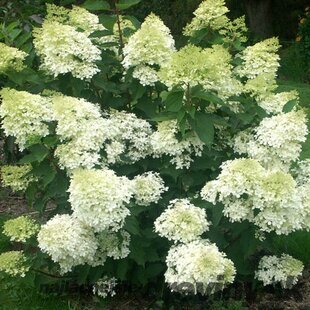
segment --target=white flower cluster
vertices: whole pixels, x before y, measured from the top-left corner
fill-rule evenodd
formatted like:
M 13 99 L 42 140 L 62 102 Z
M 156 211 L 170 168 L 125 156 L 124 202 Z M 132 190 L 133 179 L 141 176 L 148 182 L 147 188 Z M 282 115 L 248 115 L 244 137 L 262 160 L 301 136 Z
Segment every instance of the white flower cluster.
M 116 293 L 114 289 L 116 287 L 117 283 L 117 282 L 116 278 L 112 277 L 113 278 L 109 278 L 106 276 L 97 281 L 94 285 L 93 288 L 93 294 L 97 295 L 102 298 L 105 298 L 110 295 L 112 298 Z
M 150 136 L 152 133 L 151 125 L 147 121 L 138 118 L 135 114 L 122 111 L 111 111 L 103 121 L 103 126 L 106 130 L 104 144 L 106 155 L 105 161 L 109 164 L 121 163 L 126 161 L 135 162 L 145 157 L 151 153 Z
M 171 247 L 166 258 L 167 270 L 165 274 L 165 280 L 172 291 L 178 291 L 182 293 L 200 294 L 211 294 L 218 290 L 222 290 L 226 284 L 234 282 L 235 270 L 233 262 L 226 258 L 224 253 L 219 252 L 215 244 L 211 244 L 208 240 L 201 239 L 201 235 L 209 229 L 209 223 L 207 220 L 205 210 L 194 206 L 188 199 L 176 199 L 171 201 L 168 207 L 155 221 L 155 231 L 161 236 L 180 244 Z
M 160 69 L 159 74 L 160 80 L 170 89 L 175 86 L 180 86 L 184 88 L 199 85 L 203 86 L 206 90 L 216 90 L 221 97 L 227 97 L 241 93 L 242 84 L 235 79 L 232 75 L 231 55 L 229 53 L 223 46 L 215 45 L 211 48 L 207 48 L 203 49 L 193 45 L 187 45 L 178 51 L 173 53 L 171 59 Z
M 48 126 L 46 123 L 51 121 L 55 118 L 53 116 L 52 105 L 50 99 L 37 95 L 31 94 L 25 91 L 19 91 L 7 88 L 4 88 L 0 91 L 0 95 L 2 99 L 2 103 L 0 107 L 0 116 L 2 119 L 2 127 L 7 136 L 11 135 L 16 138 L 16 142 L 21 150 L 25 149 L 26 146 L 34 141 L 49 134 Z
M 201 3 L 194 13 L 194 17 L 190 23 L 184 28 L 184 35 L 189 36 L 193 36 L 196 32 L 205 28 L 209 28 L 213 30 L 218 30 L 225 27 L 230 22 L 226 15 L 229 11 L 225 4 L 225 0 L 206 0 L 201 2 Z
M 229 11 L 225 4 L 225 0 L 203 0 L 194 13 L 194 17 L 195 16 L 189 24 L 187 24 L 182 33 L 187 36 L 195 36 L 195 34 L 202 30 L 207 29 L 211 30 L 212 32 L 217 31 L 224 37 L 224 42 L 231 42 L 237 39 L 241 42 L 246 42 L 247 40 L 245 33 L 247 32 L 247 28 L 245 22 L 245 18 L 244 16 L 231 21 L 226 15 Z
M 298 281 L 298 277 L 302 275 L 302 272 L 304 267 L 302 262 L 286 254 L 282 254 L 280 257 L 274 256 L 266 256 L 262 257 L 259 263 L 258 270 L 255 274 L 255 277 L 260 281 L 262 281 L 264 286 L 279 283 L 281 284 L 282 288 L 289 289 L 293 287 Z
M 128 256 L 130 252 L 129 248 L 130 240 L 130 234 L 127 232 L 122 230 L 118 232 L 103 231 L 96 236 L 98 244 L 98 248 L 93 261 L 91 265 L 94 266 L 103 265 L 107 257 L 111 257 L 115 259 L 120 259 L 124 258 Z
M 61 269 L 61 273 L 65 273 L 71 270 L 74 266 L 87 263 L 90 264 L 93 262 L 98 246 L 94 232 L 75 218 L 69 215 L 65 214 L 63 215 L 56 215 L 45 224 L 41 228 L 40 232 L 38 234 L 38 241 L 40 250 L 50 255 L 53 261 L 59 263 Z
M 84 9 L 75 6 L 72 11 L 57 7 L 58 6 L 48 5 L 48 15 L 43 23 L 41 28 L 38 28 L 33 31 L 34 37 L 34 44 L 37 53 L 41 58 L 42 61 L 41 68 L 55 77 L 61 74 L 71 72 L 73 76 L 82 79 L 88 79 L 100 71 L 95 62 L 101 60 L 101 51 L 94 45 L 88 35 L 95 30 L 101 29 L 98 23 L 98 17 L 88 12 Z M 84 32 L 77 31 L 80 27 Z
M 308 183 L 310 183 L 310 159 L 304 159 L 306 160 L 299 161 L 296 168 L 292 169 L 292 173 L 296 176 L 296 181 L 298 185 L 304 185 Z
M 40 227 L 33 219 L 28 216 L 19 216 L 19 217 L 5 221 L 5 222 L 3 226 L 3 234 L 9 237 L 11 241 L 21 242 L 25 242 L 30 238 L 34 236 L 38 232 Z
M 96 105 L 86 101 L 87 100 L 66 96 L 56 96 L 52 96 L 53 108 L 57 123 L 56 132 L 60 139 L 64 143 L 58 146 L 54 154 L 59 158 L 60 166 L 71 170 L 78 167 L 82 167 L 91 168 L 99 162 L 100 156 L 98 154 L 106 137 L 108 129 L 101 115 L 100 108 Z
M 172 120 L 170 121 L 163 121 L 158 124 L 157 131 L 152 134 L 150 138 L 151 142 L 152 150 L 152 156 L 156 158 L 166 155 L 173 157 L 172 158 L 170 163 L 175 164 L 177 169 L 188 168 L 190 167 L 190 164 L 193 160 L 191 156 L 201 156 L 204 144 L 197 135 L 193 133 L 180 141 L 176 138 L 179 131 L 176 120 Z
M 9 251 L 0 254 L 0 271 L 2 271 L 10 275 L 11 276 L 17 276 L 24 277 L 29 270 L 31 266 L 27 263 L 27 259 L 26 257 L 22 251 Z
M 279 56 L 277 52 L 280 47 L 278 38 L 271 38 L 263 41 L 259 42 L 252 46 L 248 47 L 239 55 L 243 62 L 236 70 L 239 75 L 251 79 L 263 74 L 269 74 L 275 77 L 279 66 Z
M 0 74 L 2 74 L 12 70 L 17 71 L 21 71 L 24 67 L 23 62 L 25 58 L 27 55 L 25 52 L 21 51 L 16 48 L 7 46 L 6 44 L 0 42 Z
M 152 85 L 159 80 L 158 79 L 156 67 L 165 65 L 170 58 L 174 49 L 174 41 L 170 33 L 170 31 L 156 15 L 150 14 L 142 24 L 140 29 L 131 36 L 128 41 L 123 50 L 124 56 L 123 65 L 125 69 L 134 68 L 133 75 L 136 78 L 140 81 L 142 85 Z
M 305 210 L 304 220 L 303 225 L 303 229 L 310 231 L 310 197 L 309 193 L 310 191 L 310 159 L 305 159 L 305 160 L 298 162 L 298 167 L 294 169 L 293 169 L 292 173 L 296 176 L 296 181 L 299 187 L 298 188 L 298 192 L 300 193 Z
M 275 94 L 272 94 L 258 101 L 258 105 L 264 109 L 268 114 L 278 114 L 283 112 L 283 109 L 286 104 L 290 101 L 295 100 L 298 102 L 299 98 L 298 92 L 296 91 L 292 91 L 288 92 L 283 92 Z
M 243 50 L 239 55 L 243 63 L 236 68 L 235 71 L 239 76 L 248 78 L 244 90 L 250 93 L 254 96 L 260 99 L 270 95 L 275 88 L 275 81 L 279 64 L 279 56 L 277 52 L 280 47 L 278 38 L 270 38 L 258 43 Z
M 206 240 L 197 240 L 189 243 L 173 246 L 169 251 L 166 260 L 167 266 L 168 268 L 165 274 L 165 279 L 172 291 L 178 291 L 184 293 L 190 293 L 195 294 L 198 292 L 202 294 L 211 294 L 219 290 L 221 290 L 228 284 L 233 282 L 236 271 L 233 262 L 225 257 L 225 254 L 219 251 L 215 244 L 211 244 Z
M 209 224 L 206 218 L 206 213 L 204 209 L 197 207 L 190 203 L 189 199 L 177 199 L 170 201 L 168 208 L 156 219 L 155 223 L 155 230 L 159 235 L 175 242 L 180 242 L 187 243 L 199 239 L 202 234 L 209 229 Z
M 262 120 L 258 127 L 254 128 L 254 133 L 241 133 L 235 138 L 234 148 L 237 153 L 247 153 L 252 158 L 259 160 L 264 165 L 271 168 L 273 167 L 285 169 L 293 161 L 297 160 L 302 149 L 301 143 L 306 141 L 306 139 L 308 132 L 306 114 L 301 110 L 297 111 L 292 111 L 288 113 L 276 115 Z
M 239 221 L 248 220 L 258 226 L 261 231 L 266 232 L 274 231 L 278 234 L 287 234 L 296 230 L 303 228 L 307 209 L 303 202 L 296 183 L 290 174 L 280 171 L 272 171 L 266 170 L 255 160 L 242 158 L 224 162 L 221 167 L 223 169 L 217 179 L 209 182 L 205 185 L 201 192 L 202 198 L 214 204 L 218 201 L 224 204 L 224 208 L 223 212 L 232 222 Z
M 83 29 L 84 32 L 88 37 L 92 32 L 106 29 L 99 22 L 99 17 L 96 15 L 89 12 L 85 9 L 81 7 L 73 5 L 71 10 L 51 4 L 47 4 L 47 13 L 46 20 L 54 20 L 59 22 L 65 24 L 72 26 L 76 28 Z
M 2 185 L 8 187 L 10 187 L 14 192 L 21 191 L 25 191 L 30 183 L 37 180 L 36 179 L 36 178 L 30 174 L 31 169 L 32 169 L 31 165 L 30 165 L 24 164 L 26 165 L 14 166 L 12 165 L 2 166 L 0 170 Z
M 45 20 L 56 22 L 62 24 L 71 26 L 77 29 L 83 30 L 84 35 L 90 36 L 93 32 L 98 31 L 108 31 L 103 25 L 99 23 L 99 17 L 89 12 L 85 9 L 81 7 L 73 5 L 71 10 L 66 8 L 57 6 L 53 4 L 47 4 L 47 15 Z M 118 24 L 116 21 L 113 28 L 113 34 L 106 35 L 98 37 L 90 37 L 91 41 L 97 45 L 102 49 L 108 49 L 114 51 L 117 55 L 118 51 L 118 47 L 117 47 L 112 44 L 119 45 L 120 41 Z M 129 28 L 132 32 L 136 29 L 133 24 L 129 19 L 119 16 L 120 22 L 120 27 L 122 31 L 122 36 L 123 42 L 127 43 L 128 39 L 126 35 Z
M 68 190 L 70 194 L 69 201 L 71 203 L 74 214 L 78 219 L 86 225 L 93 228 L 97 233 L 109 229 L 113 231 L 117 231 L 123 226 L 125 219 L 130 213 L 129 209 L 125 206 L 130 200 L 133 194 L 132 183 L 125 177 L 119 177 L 115 175 L 114 171 L 104 168 L 103 169 L 91 170 L 75 169 L 72 174 L 70 186 Z
M 152 203 L 157 203 L 161 197 L 162 193 L 168 190 L 168 188 L 164 186 L 164 180 L 160 177 L 159 173 L 151 172 L 147 172 L 143 174 L 136 176 L 133 180 L 133 187 L 134 197 L 137 205 L 146 206 L 150 205 Z
M 108 257 L 112 257 L 115 259 L 120 259 L 126 257 L 129 253 L 130 236 L 126 231 L 121 231 L 117 233 L 106 231 L 96 235 L 93 229 L 80 221 L 74 214 L 70 215 L 64 214 L 55 216 L 42 226 L 38 236 L 39 248 L 44 252 L 51 256 L 52 260 L 60 264 L 60 270 L 61 274 L 71 271 L 73 267 L 83 264 L 88 264 L 92 266 L 96 266 L 103 265 Z
M 219 32 L 223 37 L 224 35 L 224 42 L 229 43 L 236 41 L 240 43 L 243 43 L 248 41 L 246 34 L 248 31 L 245 20 L 245 16 L 243 16 L 230 21 L 229 19 L 229 22 L 220 29 Z

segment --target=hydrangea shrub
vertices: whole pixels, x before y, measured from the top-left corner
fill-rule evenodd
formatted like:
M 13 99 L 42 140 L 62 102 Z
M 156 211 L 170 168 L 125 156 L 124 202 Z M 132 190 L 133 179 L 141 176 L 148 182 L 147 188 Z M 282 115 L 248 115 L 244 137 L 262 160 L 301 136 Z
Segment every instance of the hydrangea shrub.
M 48 4 L 46 15 L 41 24 L 33 29 L 27 52 L 8 46 L 1 48 L 0 70 L 2 86 L 0 112 L 2 130 L 7 138 L 15 143 L 17 163 L 1 167 L 2 184 L 25 194 L 28 204 L 40 215 L 36 221 L 24 216 L 5 222 L 2 232 L 13 241 L 25 243 L 24 252 L 11 251 L 0 255 L 0 270 L 12 275 L 43 272 L 62 279 L 63 274 L 71 273 L 73 283 L 94 285 L 93 291 L 100 296 L 114 295 L 115 282 L 143 286 L 160 283 L 162 277 L 173 292 L 211 294 L 228 286 L 242 278 L 261 280 L 265 285 L 278 282 L 284 287 L 288 277 L 292 277 L 294 285 L 302 271 L 302 263 L 285 254 L 278 258 L 270 243 L 276 235 L 287 235 L 298 230 L 309 230 L 310 202 L 307 193 L 310 188 L 309 159 L 301 160 L 303 144 L 308 137 L 307 114 L 298 104 L 298 92 L 276 93 L 279 39 L 271 38 L 247 47 L 245 18 L 229 20 L 224 0 L 204 0 L 195 12 L 193 20 L 183 29 L 188 43 L 178 50 L 170 31 L 157 15 L 151 14 L 141 24 L 133 17 L 127 16 L 125 10 L 138 1 L 123 0 L 110 5 L 103 1 L 86 1 L 82 6 L 64 7 Z

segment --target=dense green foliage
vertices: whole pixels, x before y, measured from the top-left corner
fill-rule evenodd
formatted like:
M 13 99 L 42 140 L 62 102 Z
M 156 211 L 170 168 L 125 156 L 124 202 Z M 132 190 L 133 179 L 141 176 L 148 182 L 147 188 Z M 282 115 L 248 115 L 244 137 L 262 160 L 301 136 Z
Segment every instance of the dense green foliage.
M 219 148 L 214 146 L 221 144 L 221 139 L 216 130 L 220 125 L 232 135 L 259 123 L 267 115 L 252 97 L 243 94 L 232 98 L 241 103 L 241 111 L 233 112 L 216 92 L 207 91 L 199 85 L 185 89 L 180 87 L 167 88 L 159 83 L 154 86 L 143 86 L 128 73 L 124 75 L 120 60 L 109 50 L 101 50 L 100 72 L 88 80 L 82 80 L 74 77 L 69 73 L 54 78 L 39 69 L 40 61 L 34 50 L 32 32 L 35 27 L 40 27 L 41 21 L 39 14 L 45 14 L 45 7 L 42 1 L 21 6 L 17 22 L 10 19 L 12 11 L 4 9 L 3 22 L 0 34 L 0 41 L 28 53 L 25 63 L 27 67 L 19 72 L 8 72 L 0 78 L 0 86 L 12 88 L 38 94 L 46 90 L 53 94 L 59 92 L 67 96 L 83 98 L 92 103 L 98 103 L 103 112 L 112 109 L 130 112 L 150 122 L 153 127 L 164 120 L 177 120 L 180 140 L 194 132 L 206 146 L 203 150 L 201 157 L 195 157 L 190 169 L 176 169 L 167 156 L 159 158 L 144 158 L 134 163 L 110 165 L 116 173 L 132 179 L 137 175 L 152 170 L 160 173 L 169 189 L 158 203 L 152 203 L 149 207 L 140 206 L 131 202 L 131 214 L 126 219 L 124 229 L 131 234 L 130 253 L 128 257 L 118 260 L 108 258 L 104 266 L 92 267 L 88 265 L 77 266 L 69 275 L 60 275 L 57 265 L 46 255 L 36 249 L 36 241 L 31 241 L 24 250 L 30 252 L 32 269 L 19 283 L 9 279 L 0 285 L 0 300 L 9 305 L 15 300 L 27 300 L 29 296 L 40 299 L 37 295 L 29 293 L 38 290 L 43 294 L 54 289 L 56 295 L 63 290 L 68 291 L 80 287 L 89 293 L 89 287 L 104 275 L 115 276 L 123 283 L 124 288 L 133 291 L 137 289 L 159 295 L 158 299 L 169 298 L 163 284 L 163 276 L 165 269 L 165 258 L 172 243 L 154 233 L 154 222 L 166 208 L 170 200 L 176 198 L 191 198 L 195 205 L 206 210 L 208 219 L 213 223 L 205 236 L 233 261 L 238 272 L 236 283 L 248 283 L 258 285 L 253 275 L 261 256 L 267 254 L 280 254 L 284 251 L 307 264 L 310 262 L 310 254 L 306 247 L 309 242 L 309 234 L 304 232 L 296 232 L 288 236 L 278 236 L 273 232 L 267 235 L 263 241 L 256 238 L 254 225 L 249 222 L 231 223 L 223 214 L 223 207 L 220 202 L 215 206 L 201 199 L 197 194 L 207 181 L 215 179 L 220 171 L 220 166 L 225 160 L 235 159 L 236 155 L 229 145 Z M 5 137 L 4 157 L 6 163 L 30 164 L 37 182 L 31 182 L 24 195 L 30 208 L 38 213 L 38 221 L 42 223 L 56 214 L 72 212 L 68 201 L 70 177 L 59 165 L 59 161 L 54 154 L 60 140 L 56 132 L 55 123 L 51 122 L 49 135 L 35 140 L 22 151 L 18 151 L 13 137 Z M 134 5 L 140 1 L 123 0 L 111 7 L 106 1 L 86 0 L 82 5 L 88 10 L 99 13 L 100 22 L 109 30 L 104 35 L 111 34 L 120 14 L 127 14 L 126 11 L 143 15 L 143 10 L 151 9 L 156 13 L 164 12 L 163 19 L 172 15 L 177 16 L 186 8 L 184 15 L 178 19 L 178 23 L 170 21 L 176 32 L 185 25 L 198 1 L 177 2 L 167 9 L 166 1 L 153 1 L 135 11 Z M 214 44 L 224 44 L 234 56 L 244 48 L 242 41 L 236 40 L 227 44 L 224 38 L 211 31 L 203 30 L 190 42 L 204 48 L 210 47 Z M 15 248 L 6 238 L 0 238 L 0 251 Z M 301 104 L 306 106 L 310 97 L 307 89 L 301 88 Z M 222 106 L 214 113 L 205 113 L 205 109 L 214 105 Z M 71 308 L 67 301 L 60 301 L 58 307 L 62 309 Z M 137 28 L 141 25 L 136 17 L 128 17 Z M 304 146 L 303 157 L 308 158 L 309 143 Z M 280 89 L 285 90 L 291 86 L 285 82 L 280 84 Z M 55 304 L 43 304 L 44 309 L 55 308 Z M 70 5 L 73 1 L 59 1 L 59 5 Z M 237 305 L 227 309 L 242 309 L 241 304 Z M 92 35 L 101 36 L 101 32 Z M 15 296 L 8 292 L 14 291 Z

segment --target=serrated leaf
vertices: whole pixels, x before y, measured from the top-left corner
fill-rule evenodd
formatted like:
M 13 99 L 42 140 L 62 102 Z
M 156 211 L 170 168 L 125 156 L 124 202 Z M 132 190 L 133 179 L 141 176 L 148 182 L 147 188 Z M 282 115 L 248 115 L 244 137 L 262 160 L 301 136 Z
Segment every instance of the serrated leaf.
M 126 9 L 130 8 L 130 7 L 135 5 L 139 3 L 140 2 L 142 1 L 140 0 L 121 0 L 115 4 L 117 9 L 123 10 Z
M 33 174 L 41 179 L 44 187 L 45 187 L 50 183 L 52 182 L 56 175 L 56 170 L 51 163 L 47 160 L 46 160 L 35 166 L 32 170 L 32 172 Z
M 97 0 L 87 0 L 83 3 L 82 7 L 88 10 L 92 11 L 109 10 L 110 8 L 110 6 L 108 2 L 107 1 Z
M 126 224 L 125 222 L 124 229 L 126 230 L 130 233 L 134 235 L 140 235 L 139 224 L 139 223 L 135 217 L 130 217 L 126 219 Z
M 192 97 L 204 100 L 208 102 L 209 102 L 220 105 L 224 104 L 223 100 L 219 98 L 219 97 L 212 93 L 201 90 L 192 94 Z
M 173 92 L 169 93 L 165 101 L 167 111 L 176 112 L 177 112 L 182 108 L 183 104 L 183 100 L 184 92 L 182 91 L 178 91 L 180 92 Z
M 31 145 L 33 146 L 29 147 L 30 154 L 25 155 L 19 162 L 20 163 L 31 163 L 36 161 L 40 162 L 44 160 L 49 153 L 49 151 L 44 145 L 40 144 L 35 144 L 37 145 Z

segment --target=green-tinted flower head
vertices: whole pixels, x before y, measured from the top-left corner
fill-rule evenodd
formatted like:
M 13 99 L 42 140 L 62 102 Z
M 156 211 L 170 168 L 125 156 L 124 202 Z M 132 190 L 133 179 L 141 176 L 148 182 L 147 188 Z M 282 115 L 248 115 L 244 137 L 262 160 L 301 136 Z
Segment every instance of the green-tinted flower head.
M 104 30 L 104 28 L 100 23 L 99 25 L 99 20 L 98 16 L 89 12 L 85 9 L 81 7 L 73 5 L 72 10 L 53 4 L 46 4 L 47 8 L 47 14 L 44 21 L 51 21 L 57 22 L 61 24 L 72 26 L 80 29 L 84 31 L 88 35 L 95 31 L 100 30 Z
M 236 71 L 240 76 L 245 77 L 252 79 L 262 74 L 269 74 L 274 77 L 276 77 L 276 73 L 279 66 L 279 56 L 277 53 L 280 47 L 278 39 L 274 37 L 260 42 L 248 47 L 240 54 L 240 58 L 244 61 L 242 65 L 238 67 Z
M 27 216 L 21 216 L 14 219 L 7 220 L 4 224 L 3 229 L 3 233 L 10 238 L 11 241 L 24 242 L 25 242 L 39 231 L 39 227 L 40 227 L 34 220 Z
M 27 259 L 23 253 L 22 251 L 8 251 L 10 252 L 5 252 L 1 254 L 0 255 L 0 271 L 4 272 L 10 275 L 11 276 L 19 276 L 24 277 L 27 272 L 28 272 L 30 268 L 28 264 L 27 263 Z
M 54 21 L 45 20 L 41 28 L 38 28 L 33 31 L 34 39 L 34 44 L 37 53 L 41 58 L 42 63 L 40 68 L 55 77 L 61 74 L 71 72 L 73 76 L 82 79 L 89 79 L 100 70 L 94 62 L 101 60 L 101 51 L 93 44 L 91 40 L 85 32 L 79 32 L 75 27 Z
M 12 70 L 13 71 L 21 71 L 24 67 L 23 61 L 27 55 L 25 52 L 21 51 L 16 48 L 7 46 L 3 43 L 0 42 L 0 74 L 5 73 Z
M 184 88 L 188 86 L 192 87 L 197 85 L 201 85 L 206 89 L 211 90 L 215 90 L 223 96 L 235 94 L 239 93 L 241 84 L 232 77 L 232 67 L 230 63 L 231 57 L 227 49 L 219 45 L 215 45 L 211 48 L 202 49 L 202 48 L 189 44 L 184 47 L 177 52 L 173 53 L 172 57 L 168 63 L 160 69 L 159 76 L 161 81 L 170 88 L 178 85 Z
M 142 24 L 140 29 L 131 36 L 128 41 L 123 50 L 124 55 L 124 59 L 122 63 L 125 69 L 135 67 L 134 72 L 134 77 L 143 82 L 144 85 L 153 85 L 159 79 L 156 77 L 157 71 L 156 73 L 157 67 L 163 66 L 171 57 L 172 53 L 174 50 L 174 40 L 171 35 L 169 30 L 160 19 L 155 14 L 151 13 Z M 148 69 L 143 69 L 145 67 Z
M 218 30 L 224 27 L 229 23 L 229 19 L 224 15 L 229 11 L 225 4 L 225 0 L 204 0 L 200 5 L 194 13 L 195 16 L 191 22 L 184 29 L 184 35 L 191 36 L 195 34 L 195 32 L 201 30 L 205 28 L 209 28 L 213 30 Z
M 22 191 L 26 190 L 26 189 L 30 183 L 36 180 L 36 178 L 30 174 L 29 174 L 32 168 L 30 165 L 22 165 L 18 166 L 9 165 L 1 167 L 1 179 L 3 186 L 10 187 L 13 191 L 17 192 L 18 191 Z
M 2 103 L 0 106 L 0 116 L 3 120 L 2 123 L 2 127 L 7 136 L 13 136 L 16 138 L 16 142 L 19 146 L 20 150 L 22 150 L 33 142 L 49 134 L 49 129 L 46 123 L 51 122 L 54 118 L 51 103 L 49 98 L 36 95 L 23 91 L 19 91 L 7 88 L 3 88 L 0 92 L 0 95 L 2 99 Z
M 261 188 L 265 195 L 270 195 L 269 199 L 280 199 L 286 196 L 288 198 L 293 194 L 294 194 L 296 186 L 296 183 L 291 175 L 287 173 L 280 171 L 276 171 L 268 174 L 263 180 L 261 186 Z

